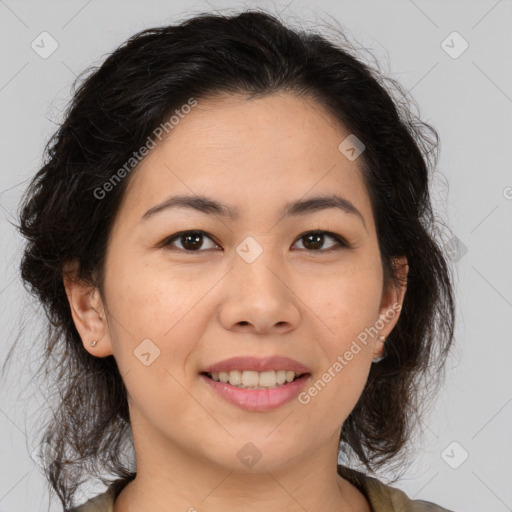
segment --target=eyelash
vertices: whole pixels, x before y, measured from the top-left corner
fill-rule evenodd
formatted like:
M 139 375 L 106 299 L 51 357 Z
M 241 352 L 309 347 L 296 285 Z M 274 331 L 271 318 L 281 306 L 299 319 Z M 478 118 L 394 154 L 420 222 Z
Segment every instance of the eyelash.
M 341 236 L 331 232 L 323 230 L 313 230 L 304 233 L 299 236 L 293 244 L 309 235 L 323 235 L 333 239 L 336 241 L 337 245 L 325 250 L 319 249 L 318 250 L 302 249 L 312 253 L 329 253 L 337 250 L 350 248 L 350 246 L 346 240 Z M 212 237 L 205 232 L 200 230 L 188 230 L 179 232 L 165 239 L 161 244 L 162 247 L 167 247 L 172 246 L 173 242 L 178 239 L 183 235 L 188 234 L 199 234 L 205 236 L 217 245 L 219 245 Z M 204 249 L 192 250 L 182 249 L 177 247 L 178 250 L 189 253 L 197 253 L 204 252 Z

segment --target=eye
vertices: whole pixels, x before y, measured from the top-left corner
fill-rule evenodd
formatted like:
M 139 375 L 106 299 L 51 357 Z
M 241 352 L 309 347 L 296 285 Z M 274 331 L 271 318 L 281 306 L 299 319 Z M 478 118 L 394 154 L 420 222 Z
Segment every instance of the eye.
M 303 249 L 312 252 L 329 252 L 343 248 L 348 248 L 349 244 L 340 236 L 328 231 L 316 230 L 302 234 L 297 241 L 303 241 Z M 191 230 L 177 233 L 167 238 L 162 242 L 161 246 L 166 247 L 173 246 L 186 252 L 201 252 L 205 240 L 209 240 L 212 245 L 204 250 L 220 248 L 218 244 L 207 234 L 203 231 L 199 230 Z M 329 238 L 335 242 L 326 249 L 321 249 L 325 242 L 325 238 Z
M 349 244 L 340 236 L 327 231 L 317 230 L 302 234 L 298 240 L 305 240 L 305 244 L 303 241 L 303 248 L 311 252 L 329 252 L 343 248 L 348 248 Z M 325 238 L 329 238 L 335 242 L 328 248 L 323 250 L 319 250 L 324 244 Z
M 177 233 L 166 239 L 161 245 L 166 247 L 173 246 L 175 241 L 179 242 L 181 246 L 176 247 L 187 252 L 202 252 L 198 250 L 203 244 L 204 240 L 208 239 L 212 242 L 214 247 L 206 248 L 219 248 L 219 246 L 215 243 L 211 237 L 204 232 L 199 230 L 195 230 L 191 231 L 185 231 Z

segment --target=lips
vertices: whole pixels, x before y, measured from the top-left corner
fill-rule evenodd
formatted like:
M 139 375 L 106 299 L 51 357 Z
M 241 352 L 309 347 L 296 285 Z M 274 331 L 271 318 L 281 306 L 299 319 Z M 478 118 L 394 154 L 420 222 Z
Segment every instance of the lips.
M 216 381 L 202 374 L 199 378 L 214 394 L 233 406 L 248 412 L 269 412 L 295 400 L 304 388 L 311 377 L 310 374 L 305 374 L 292 382 L 272 388 L 264 389 L 259 388 L 246 389 L 240 388 L 229 384 Z
M 229 372 L 233 370 L 263 372 L 273 370 L 278 370 L 293 371 L 297 375 L 311 373 L 311 370 L 303 364 L 290 358 L 282 356 L 274 356 L 262 358 L 258 358 L 249 356 L 238 356 L 216 363 L 205 368 L 200 372 L 202 374 L 222 372 Z

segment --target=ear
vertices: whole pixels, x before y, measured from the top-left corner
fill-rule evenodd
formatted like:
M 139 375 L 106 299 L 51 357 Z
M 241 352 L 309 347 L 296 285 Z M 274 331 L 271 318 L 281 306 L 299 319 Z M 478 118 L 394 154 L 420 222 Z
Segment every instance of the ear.
M 383 291 L 379 316 L 379 320 L 376 324 L 380 330 L 374 347 L 374 358 L 383 356 L 385 339 L 387 338 L 395 326 L 399 318 L 405 296 L 407 285 L 407 277 L 409 268 L 407 258 L 404 256 L 393 258 L 393 263 L 398 279 L 398 284 L 391 280 L 387 287 Z M 385 336 L 383 340 L 380 336 Z
M 63 271 L 63 280 L 73 320 L 77 330 L 81 338 L 85 349 L 92 355 L 99 357 L 105 357 L 113 354 L 103 302 L 98 288 L 78 278 L 78 262 L 74 261 L 66 264 Z M 94 347 L 90 346 L 93 341 L 97 342 Z

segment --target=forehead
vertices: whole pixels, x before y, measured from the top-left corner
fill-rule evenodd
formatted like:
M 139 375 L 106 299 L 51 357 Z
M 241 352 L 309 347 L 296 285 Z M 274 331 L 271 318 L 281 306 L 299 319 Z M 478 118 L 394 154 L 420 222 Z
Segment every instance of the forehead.
M 125 195 L 125 201 L 130 203 L 130 211 L 140 216 L 143 208 L 149 208 L 172 193 L 209 195 L 248 214 L 263 206 L 279 205 L 310 195 L 339 193 L 357 204 L 358 208 L 368 213 L 371 208 L 358 161 L 351 161 L 340 151 L 339 145 L 350 134 L 315 100 L 282 93 L 249 100 L 240 95 L 224 95 L 197 101 L 197 105 L 179 119 L 167 136 L 152 149 L 134 172 Z

